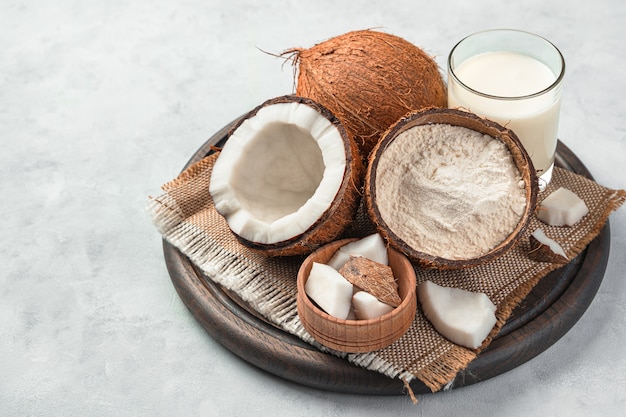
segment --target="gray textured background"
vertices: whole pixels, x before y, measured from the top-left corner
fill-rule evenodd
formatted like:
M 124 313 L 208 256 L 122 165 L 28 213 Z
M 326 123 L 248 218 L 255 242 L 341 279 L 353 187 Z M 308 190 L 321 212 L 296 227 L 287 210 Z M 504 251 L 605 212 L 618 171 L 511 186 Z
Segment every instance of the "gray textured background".
M 602 286 L 586 314 L 563 339 L 534 360 L 500 377 L 452 392 L 421 396 L 417 407 L 406 397 L 368 397 L 328 393 L 285 382 L 241 361 L 208 336 L 187 311 L 172 286 L 163 261 L 160 239 L 145 210 L 148 195 L 157 195 L 161 184 L 173 178 L 203 141 L 228 122 L 270 97 L 293 92 L 292 68 L 261 50 L 277 53 L 294 46 L 306 46 L 354 29 L 378 28 L 403 37 L 429 51 L 444 68 L 447 53 L 458 40 L 475 31 L 499 27 L 529 30 L 549 38 L 563 51 L 567 64 L 559 137 L 584 161 L 599 183 L 614 188 L 626 188 L 626 135 L 624 127 L 626 4 L 620 0 L 492 2 L 486 0 L 437 2 L 399 1 L 213 1 L 4 1 L 0 1 L 0 340 L 0 416 L 261 416 L 495 415 L 514 416 L 623 416 L 626 408 L 626 277 L 626 208 L 611 215 L 612 241 L 610 260 Z

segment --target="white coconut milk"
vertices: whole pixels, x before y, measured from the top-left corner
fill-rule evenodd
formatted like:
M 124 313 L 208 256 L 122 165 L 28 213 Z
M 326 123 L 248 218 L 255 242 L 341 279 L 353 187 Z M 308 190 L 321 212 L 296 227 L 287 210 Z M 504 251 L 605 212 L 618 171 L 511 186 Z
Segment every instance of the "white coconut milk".
M 553 85 L 558 77 L 545 64 L 529 56 L 505 51 L 482 53 L 466 60 L 454 69 L 454 74 L 468 89 L 456 83 L 453 79 L 449 80 L 448 103 L 449 108 L 462 108 L 497 122 L 513 130 L 520 139 L 530 156 L 539 175 L 550 170 L 553 164 L 556 146 L 560 104 L 560 95 L 557 88 L 542 94 L 537 94 Z

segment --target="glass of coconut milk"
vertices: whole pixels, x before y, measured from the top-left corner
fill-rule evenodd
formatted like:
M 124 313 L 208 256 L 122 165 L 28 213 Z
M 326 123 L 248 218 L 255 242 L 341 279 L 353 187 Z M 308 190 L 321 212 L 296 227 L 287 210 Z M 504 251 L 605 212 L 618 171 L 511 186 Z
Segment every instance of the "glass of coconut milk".
M 555 157 L 562 85 L 565 69 L 565 62 L 561 53 L 551 42 L 537 35 L 519 30 L 497 29 L 475 33 L 461 40 L 451 51 L 448 58 L 448 107 L 465 110 L 494 121 L 512 130 L 519 138 L 529 154 L 539 178 L 540 189 L 544 189 L 551 180 Z

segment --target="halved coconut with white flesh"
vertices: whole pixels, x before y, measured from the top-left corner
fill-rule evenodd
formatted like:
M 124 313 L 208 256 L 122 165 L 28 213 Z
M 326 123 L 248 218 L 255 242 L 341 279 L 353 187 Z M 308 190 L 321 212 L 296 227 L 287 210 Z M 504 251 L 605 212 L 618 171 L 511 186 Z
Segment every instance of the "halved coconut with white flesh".
M 362 165 L 357 148 L 337 118 L 321 105 L 312 100 L 295 96 L 283 96 L 266 101 L 246 115 L 234 126 L 213 167 L 209 190 L 217 211 L 226 219 L 229 227 L 240 242 L 246 246 L 273 256 L 284 256 L 308 253 L 320 246 L 333 240 L 351 224 L 359 202 L 362 172 Z
M 461 268 L 482 264 L 502 255 L 517 243 L 528 226 L 536 206 L 538 188 L 536 175 L 530 159 L 516 135 L 510 130 L 496 123 L 466 112 L 452 109 L 429 109 L 404 116 L 388 130 L 371 153 L 364 188 L 368 211 L 379 232 L 389 244 L 422 266 L 442 269 Z

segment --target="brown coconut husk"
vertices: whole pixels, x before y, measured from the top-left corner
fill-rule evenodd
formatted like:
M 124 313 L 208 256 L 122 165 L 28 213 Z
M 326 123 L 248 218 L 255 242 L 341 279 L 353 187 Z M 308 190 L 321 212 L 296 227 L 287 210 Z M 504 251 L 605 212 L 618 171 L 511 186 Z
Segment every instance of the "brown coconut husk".
M 352 224 L 361 200 L 362 184 L 365 168 L 360 157 L 357 146 L 347 133 L 340 120 L 321 104 L 309 98 L 287 95 L 270 99 L 255 108 L 245 115 L 234 125 L 229 134 L 230 135 L 246 120 L 252 117 L 265 106 L 281 103 L 288 103 L 297 102 L 313 108 L 330 122 L 339 132 L 343 140 L 346 157 L 346 166 L 342 183 L 332 203 L 317 221 L 302 233 L 284 241 L 270 244 L 250 241 L 234 233 L 238 241 L 249 248 L 270 256 L 289 256 L 307 254 L 323 245 L 336 239 Z
M 350 256 L 349 260 L 339 271 L 348 281 L 361 290 L 369 293 L 375 297 L 380 301 L 396 308 L 402 301 L 398 292 L 398 286 L 391 267 L 374 261 L 362 256 Z
M 293 48 L 283 52 L 282 56 L 287 56 L 297 68 L 297 82 L 296 95 L 312 98 L 326 107 L 341 120 L 348 132 L 358 144 L 362 156 L 365 160 L 383 132 L 405 114 L 428 107 L 447 107 L 447 89 L 439 68 L 434 59 L 418 47 L 398 36 L 371 30 L 361 30 L 347 33 L 318 44 L 309 49 Z

